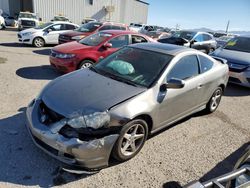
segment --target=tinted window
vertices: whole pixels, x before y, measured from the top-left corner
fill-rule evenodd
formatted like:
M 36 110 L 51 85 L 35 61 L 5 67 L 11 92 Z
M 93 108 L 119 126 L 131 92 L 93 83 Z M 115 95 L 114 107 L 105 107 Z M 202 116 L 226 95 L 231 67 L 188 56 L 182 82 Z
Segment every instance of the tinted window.
M 74 30 L 76 27 L 74 25 L 66 24 L 66 26 L 65 30 Z
M 198 42 L 200 42 L 204 41 L 203 36 L 200 34 L 196 36 L 194 40 Z
M 102 25 L 102 23 L 98 22 L 90 22 L 82 25 L 77 29 L 76 30 L 76 31 L 83 32 L 93 32 L 94 31 Z
M 250 37 L 236 37 L 232 39 L 226 44 L 225 49 L 239 51 L 246 52 L 250 53 Z
M 61 24 L 56 24 L 58 25 L 54 25 L 48 28 L 51 29 L 53 31 L 58 31 L 63 30 L 63 28 Z
M 132 44 L 146 42 L 148 42 L 144 37 L 136 35 L 132 35 Z
M 197 57 L 194 55 L 190 55 L 182 58 L 178 61 L 169 73 L 167 77 L 167 81 L 171 79 L 171 78 L 175 78 L 183 80 L 193 77 L 199 74 L 199 69 Z
M 105 30 L 112 30 L 112 26 L 110 25 L 106 25 L 102 27 L 98 30 L 100 31 Z
M 125 45 L 128 45 L 128 35 L 122 35 L 117 37 L 116 37 L 110 40 L 110 41 L 108 42 L 112 44 L 112 48 L 119 48 Z
M 155 52 L 139 49 L 129 47 L 125 47 L 120 50 L 116 52 L 104 59 L 99 63 L 93 66 L 99 73 L 125 83 L 128 84 L 134 84 L 143 86 L 148 87 L 155 82 L 172 59 L 172 55 L 163 54 Z
M 106 33 L 100 32 L 101 33 L 97 33 L 86 37 L 79 41 L 79 43 L 89 46 L 97 46 L 112 36 L 112 35 Z
M 209 59 L 208 58 L 201 55 L 199 55 L 200 64 L 201 68 L 201 73 L 203 73 L 211 69 L 212 68 L 214 63 Z
M 188 31 L 176 31 L 173 35 L 173 37 L 182 38 L 189 40 L 190 40 L 195 36 L 196 32 Z
M 121 27 L 119 26 L 113 25 L 110 27 L 114 30 L 121 30 Z
M 212 37 L 206 34 L 202 34 L 203 36 L 204 41 L 208 41 L 212 39 Z

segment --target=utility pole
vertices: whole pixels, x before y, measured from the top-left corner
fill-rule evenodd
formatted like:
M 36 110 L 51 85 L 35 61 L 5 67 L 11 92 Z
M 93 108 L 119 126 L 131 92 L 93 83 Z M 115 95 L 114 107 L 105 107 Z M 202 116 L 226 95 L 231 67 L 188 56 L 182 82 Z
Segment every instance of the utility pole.
M 230 20 L 228 20 L 226 29 L 226 33 L 228 33 L 229 25 L 230 24 Z

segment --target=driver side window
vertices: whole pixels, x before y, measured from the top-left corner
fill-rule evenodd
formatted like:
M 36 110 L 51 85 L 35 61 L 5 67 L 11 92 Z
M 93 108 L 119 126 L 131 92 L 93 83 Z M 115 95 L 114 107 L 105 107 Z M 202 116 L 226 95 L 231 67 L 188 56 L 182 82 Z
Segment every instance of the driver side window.
M 58 25 L 54 25 L 48 28 L 49 29 L 51 29 L 53 31 L 60 31 L 62 26 L 61 24 L 56 24 Z
M 196 36 L 194 40 L 198 42 L 203 42 L 204 40 L 203 41 L 203 36 L 200 34 Z
M 199 65 L 198 60 L 196 56 L 197 55 L 187 55 L 189 56 L 182 57 L 174 66 L 170 71 L 168 74 L 167 78 L 167 82 L 168 81 L 173 78 L 181 79 L 182 80 L 186 80 L 193 77 L 197 76 L 199 73 Z
M 112 44 L 112 48 L 120 48 L 125 45 L 128 45 L 128 35 L 122 35 L 117 37 L 116 37 L 110 40 L 110 41 L 108 42 Z

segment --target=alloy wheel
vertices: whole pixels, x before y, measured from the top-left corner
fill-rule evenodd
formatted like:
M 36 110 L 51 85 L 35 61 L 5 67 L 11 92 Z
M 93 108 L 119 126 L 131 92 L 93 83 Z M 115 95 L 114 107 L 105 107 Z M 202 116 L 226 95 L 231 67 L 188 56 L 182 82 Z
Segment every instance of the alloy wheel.
M 145 133 L 144 127 L 140 124 L 134 124 L 134 125 L 130 127 L 124 135 L 122 140 L 121 147 L 121 153 L 125 156 L 130 156 L 134 154 L 141 146 L 144 143 Z
M 39 38 L 36 38 L 34 42 L 35 46 L 38 47 L 43 47 L 44 46 L 44 42 L 43 39 Z
M 211 101 L 210 105 L 211 111 L 214 111 L 218 106 L 220 102 L 222 96 L 222 92 L 221 89 L 217 89 L 214 93 L 211 99 Z

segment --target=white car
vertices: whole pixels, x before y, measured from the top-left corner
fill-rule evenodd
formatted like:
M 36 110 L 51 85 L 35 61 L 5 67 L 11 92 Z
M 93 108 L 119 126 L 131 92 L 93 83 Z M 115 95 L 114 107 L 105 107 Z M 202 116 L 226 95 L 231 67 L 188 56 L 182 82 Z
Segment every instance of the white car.
M 59 34 L 60 34 L 66 31 L 73 30 L 79 27 L 79 25 L 67 22 L 49 22 L 35 28 L 32 28 L 24 30 L 18 33 L 18 36 L 19 42 L 32 45 L 36 47 L 42 47 L 47 44 L 58 44 L 58 42 Z
M 5 21 L 3 17 L 0 15 L 0 30 L 6 27 L 5 25 Z
M 141 24 L 131 23 L 129 26 L 130 30 L 137 32 L 138 32 L 142 29 L 145 24 Z

